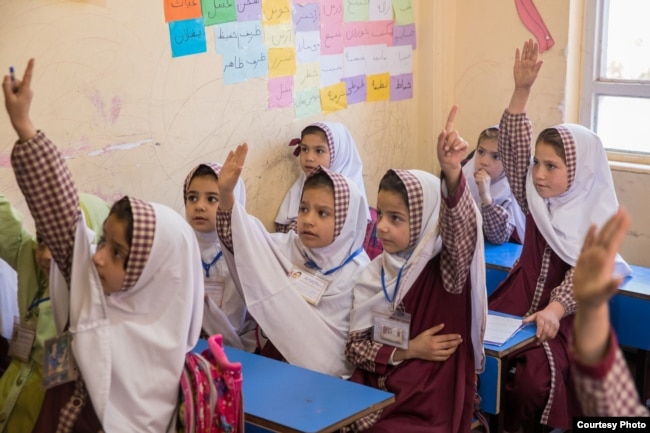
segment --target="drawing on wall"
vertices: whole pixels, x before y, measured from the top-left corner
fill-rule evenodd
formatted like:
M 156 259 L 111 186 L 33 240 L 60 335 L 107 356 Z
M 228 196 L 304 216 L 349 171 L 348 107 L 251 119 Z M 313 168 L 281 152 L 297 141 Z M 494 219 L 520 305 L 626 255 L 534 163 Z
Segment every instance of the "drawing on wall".
M 412 0 L 164 0 L 165 19 L 168 24 L 172 58 L 207 53 L 207 37 L 214 36 L 216 54 L 222 56 L 224 84 L 237 84 L 253 78 L 267 77 L 268 109 L 294 108 L 296 118 L 342 110 L 351 104 L 378 101 L 397 101 L 413 98 L 412 51 L 417 47 Z
M 539 46 L 540 54 L 554 46 L 554 41 L 550 33 L 537 9 L 531 0 L 515 0 L 515 3 L 518 14 L 522 22 L 525 26 L 535 37 Z

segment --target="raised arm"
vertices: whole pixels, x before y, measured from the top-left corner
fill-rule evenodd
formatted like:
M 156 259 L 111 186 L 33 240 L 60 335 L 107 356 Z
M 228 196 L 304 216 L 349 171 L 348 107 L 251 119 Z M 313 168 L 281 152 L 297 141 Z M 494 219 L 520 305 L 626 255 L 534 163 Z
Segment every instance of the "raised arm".
M 235 203 L 235 197 L 234 190 L 241 174 L 248 150 L 248 145 L 244 143 L 236 147 L 235 151 L 230 151 L 223 165 L 218 179 L 219 195 L 219 204 L 217 214 L 217 225 L 216 229 L 223 246 L 227 248 L 230 252 L 233 252 L 232 230 L 231 225 L 232 209 Z
M 6 108 L 11 122 L 19 137 L 19 141 L 14 146 L 11 157 L 12 164 L 18 184 L 25 197 L 36 226 L 36 230 L 50 249 L 53 258 L 69 284 L 75 231 L 79 210 L 78 194 L 71 173 L 58 149 L 42 132 L 37 132 L 33 125 L 29 112 L 32 96 L 31 82 L 34 64 L 34 60 L 30 59 L 23 78 L 12 85 L 10 77 L 5 76 L 3 82 L 3 90 Z
M 543 63 L 538 57 L 539 52 L 538 45 L 531 40 L 524 43 L 522 50 L 516 49 L 513 71 L 515 87 L 508 108 L 503 115 L 500 124 L 498 143 L 498 148 L 503 164 L 504 169 L 512 190 L 523 212 L 527 215 L 528 209 L 525 191 L 527 169 L 530 164 L 530 147 L 532 140 L 532 125 L 525 112 L 530 92 Z

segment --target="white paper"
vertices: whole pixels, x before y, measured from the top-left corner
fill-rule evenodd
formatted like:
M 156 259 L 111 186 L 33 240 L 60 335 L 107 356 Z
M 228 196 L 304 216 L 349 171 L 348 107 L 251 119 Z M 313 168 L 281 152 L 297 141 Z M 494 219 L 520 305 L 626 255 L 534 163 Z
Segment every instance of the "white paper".
M 502 345 L 512 337 L 516 332 L 522 328 L 523 324 L 521 318 L 513 318 L 494 315 L 488 313 L 485 333 L 484 342 L 495 345 Z

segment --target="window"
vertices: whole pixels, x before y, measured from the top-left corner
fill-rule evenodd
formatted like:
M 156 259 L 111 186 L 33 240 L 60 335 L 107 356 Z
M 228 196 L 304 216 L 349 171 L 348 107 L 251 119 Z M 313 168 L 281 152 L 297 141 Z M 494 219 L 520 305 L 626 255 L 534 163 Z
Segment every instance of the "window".
M 600 136 L 612 159 L 650 163 L 650 26 L 647 21 L 650 16 L 650 0 L 594 0 L 585 2 L 585 32 L 583 66 L 580 113 L 580 123 L 591 128 Z

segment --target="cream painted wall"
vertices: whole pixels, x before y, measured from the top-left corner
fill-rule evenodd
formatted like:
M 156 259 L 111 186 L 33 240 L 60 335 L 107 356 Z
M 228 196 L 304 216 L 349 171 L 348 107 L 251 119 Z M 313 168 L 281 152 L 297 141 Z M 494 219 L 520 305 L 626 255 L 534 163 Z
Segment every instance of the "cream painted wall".
M 293 109 L 267 110 L 266 78 L 233 85 L 223 85 L 221 58 L 214 51 L 214 39 L 208 31 L 208 53 L 171 59 L 167 26 L 164 22 L 162 2 L 153 0 L 130 2 L 105 0 L 71 1 L 34 0 L 5 0 L 0 6 L 0 64 L 5 72 L 10 64 L 21 74 L 29 57 L 36 57 L 32 118 L 63 150 L 81 190 L 97 194 L 110 201 L 126 194 L 164 203 L 182 212 L 182 183 L 187 172 L 200 161 L 224 161 L 228 151 L 245 140 L 251 147 L 243 176 L 247 189 L 248 209 L 270 227 L 283 195 L 298 175 L 298 164 L 287 145 L 309 123 L 323 119 L 344 122 L 353 133 L 364 163 L 364 176 L 370 202 L 374 204 L 379 180 L 387 168 L 421 166 L 422 160 L 417 144 L 418 120 L 416 112 L 431 102 L 417 86 L 415 99 L 399 102 L 378 102 L 357 104 L 335 114 L 296 120 Z M 26 215 L 27 210 L 9 166 L 9 156 L 15 137 L 6 115 L 0 116 L 0 190 Z M 432 39 L 421 15 L 416 12 L 419 42 L 426 47 Z M 415 56 L 416 77 L 430 75 L 422 71 L 428 63 L 418 62 L 419 49 Z

